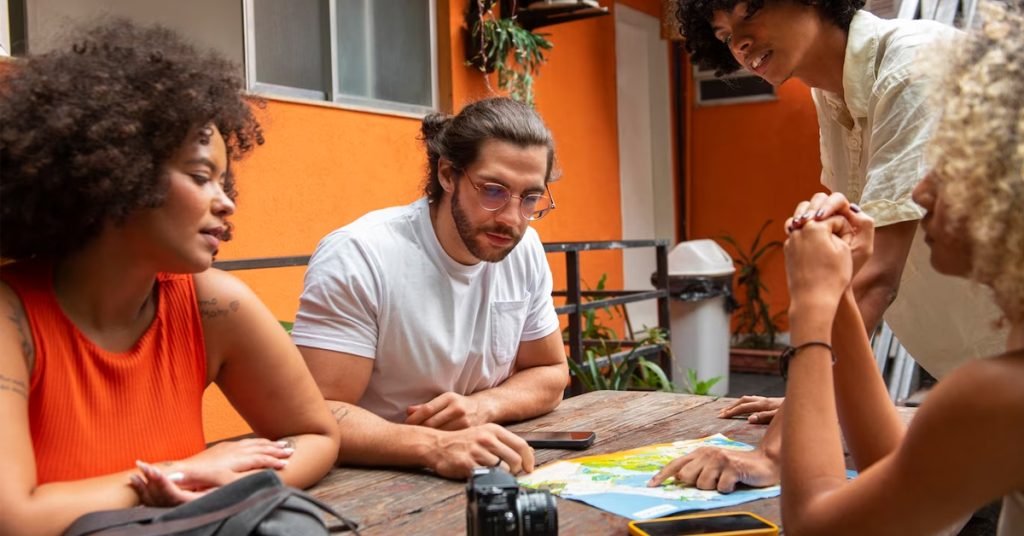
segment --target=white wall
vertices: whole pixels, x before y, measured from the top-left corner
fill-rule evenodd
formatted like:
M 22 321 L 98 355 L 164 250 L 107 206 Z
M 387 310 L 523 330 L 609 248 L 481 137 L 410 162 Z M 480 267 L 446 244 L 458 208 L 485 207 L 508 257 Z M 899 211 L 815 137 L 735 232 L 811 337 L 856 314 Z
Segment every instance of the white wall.
M 8 5 L 8 0 L 0 0 L 0 56 L 6 56 L 10 55 L 11 46 L 10 45 L 10 37 Z
M 671 245 L 675 238 L 674 188 L 672 174 L 668 44 L 660 38 L 660 22 L 655 18 L 621 4 L 616 4 L 615 11 L 618 135 L 622 225 L 622 239 L 668 239 Z M 653 290 L 649 275 L 656 270 L 656 257 L 654 248 L 640 248 L 623 251 L 624 287 L 629 290 Z M 657 326 L 656 303 L 649 301 L 627 305 L 633 330 Z

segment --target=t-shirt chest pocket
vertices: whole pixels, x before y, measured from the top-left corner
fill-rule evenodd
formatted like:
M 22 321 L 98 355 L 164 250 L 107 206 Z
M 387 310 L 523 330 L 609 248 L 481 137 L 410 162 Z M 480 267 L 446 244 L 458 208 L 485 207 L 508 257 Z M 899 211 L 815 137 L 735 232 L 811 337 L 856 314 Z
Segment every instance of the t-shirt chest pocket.
M 498 363 L 505 364 L 514 358 L 517 352 L 526 318 L 529 298 L 519 301 L 507 301 L 493 302 L 491 306 L 491 351 Z

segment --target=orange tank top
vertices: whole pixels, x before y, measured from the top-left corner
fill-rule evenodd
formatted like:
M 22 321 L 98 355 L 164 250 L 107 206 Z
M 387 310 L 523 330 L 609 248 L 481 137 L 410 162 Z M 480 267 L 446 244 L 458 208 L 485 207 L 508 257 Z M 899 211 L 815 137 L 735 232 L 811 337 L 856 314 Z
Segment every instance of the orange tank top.
M 201 322 L 192 275 L 158 275 L 158 305 L 154 320 L 131 350 L 121 353 L 109 352 L 95 345 L 64 315 L 53 290 L 51 267 L 29 261 L 3 266 L 0 278 L 18 294 L 30 325 L 35 352 L 35 362 L 30 381 L 29 416 L 38 484 L 87 478 L 132 469 L 136 460 L 155 462 L 183 459 L 205 449 L 202 421 L 202 398 L 206 383 L 206 355 Z

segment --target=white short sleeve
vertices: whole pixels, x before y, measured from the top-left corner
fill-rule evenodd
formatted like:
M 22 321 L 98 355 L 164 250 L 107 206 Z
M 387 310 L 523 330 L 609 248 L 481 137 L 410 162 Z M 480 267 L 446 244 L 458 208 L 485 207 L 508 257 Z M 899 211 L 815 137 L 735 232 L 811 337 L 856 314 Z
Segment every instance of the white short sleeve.
M 559 321 L 552 300 L 553 281 L 551 272 L 541 243 L 537 234 L 533 231 L 529 245 L 530 247 L 530 259 L 533 275 L 536 283 L 531 291 L 526 322 L 524 326 L 521 341 L 530 341 L 543 338 L 558 329 Z
M 310 260 L 305 277 L 304 289 L 300 299 L 300 305 L 292 333 L 292 338 L 296 345 L 347 353 L 369 358 L 376 358 L 378 335 L 378 318 L 382 293 L 375 261 L 370 252 L 344 231 L 336 231 L 323 240 Z

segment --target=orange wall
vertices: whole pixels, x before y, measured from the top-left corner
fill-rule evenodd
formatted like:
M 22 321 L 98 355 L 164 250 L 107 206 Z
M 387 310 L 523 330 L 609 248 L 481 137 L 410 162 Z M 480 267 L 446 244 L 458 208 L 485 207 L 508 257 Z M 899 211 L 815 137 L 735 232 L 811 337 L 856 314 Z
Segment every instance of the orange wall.
M 267 143 L 238 167 L 240 202 L 235 220 L 237 238 L 223 248 L 220 259 L 309 254 L 323 235 L 373 209 L 410 202 L 419 196 L 426 160 L 417 139 L 419 120 L 310 105 L 270 101 L 263 113 Z M 543 241 L 612 240 L 621 238 L 615 79 L 614 21 L 612 15 L 542 29 L 555 45 L 535 84 L 537 108 L 554 133 L 558 163 L 563 177 L 551 187 L 558 209 L 534 225 Z M 463 16 L 467 0 L 439 1 L 442 16 L 441 62 L 450 72 L 442 83 L 442 101 L 450 99 L 457 109 L 466 102 L 489 96 L 482 74 L 464 65 Z M 279 319 L 293 320 L 302 286 L 302 268 L 237 272 L 267 304 Z M 249 431 L 215 388 L 208 391 L 205 410 L 207 440 L 212 440 Z M 607 273 L 609 289 L 622 285 L 621 253 L 613 252 L 583 253 L 582 266 L 586 283 L 596 285 L 601 273 Z M 551 255 L 550 259 L 557 289 L 565 286 L 563 255 Z M 626 4 L 657 16 L 661 9 L 658 0 L 629 0 Z
M 765 220 L 772 219 L 774 223 L 765 233 L 765 239 L 784 240 L 783 224 L 797 204 L 823 188 L 819 183 L 820 170 L 817 119 L 808 88 L 798 81 L 789 81 L 778 89 L 778 100 L 773 102 L 703 107 L 693 106 L 692 78 L 689 84 L 687 178 L 687 220 L 691 239 L 732 235 L 743 245 L 748 245 Z M 788 306 L 783 254 L 780 249 L 764 259 L 765 279 L 773 312 L 785 312 Z

